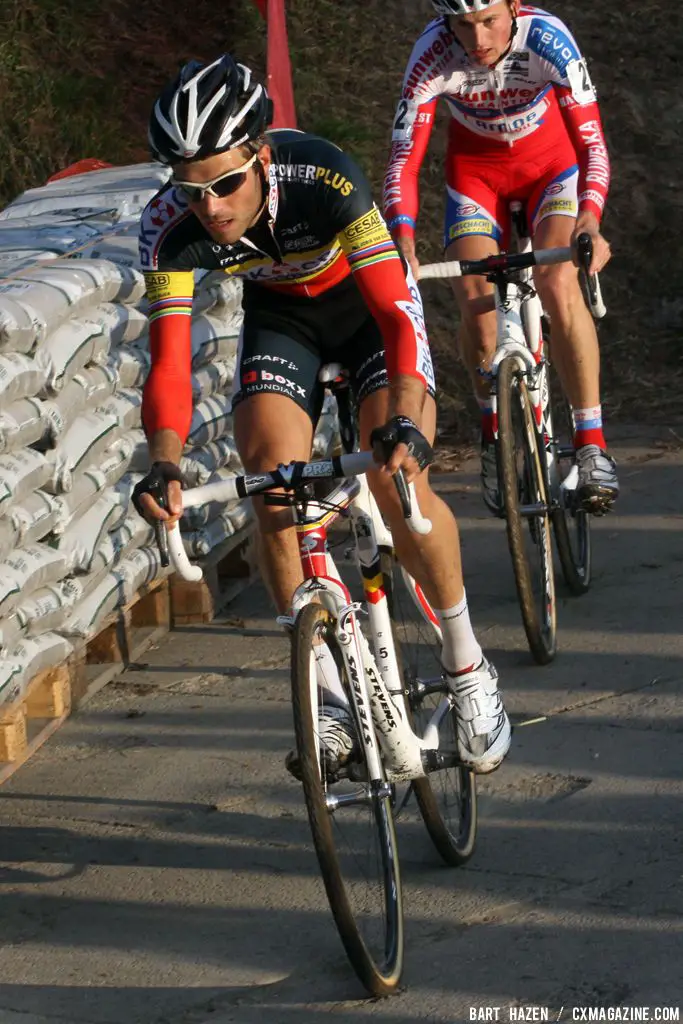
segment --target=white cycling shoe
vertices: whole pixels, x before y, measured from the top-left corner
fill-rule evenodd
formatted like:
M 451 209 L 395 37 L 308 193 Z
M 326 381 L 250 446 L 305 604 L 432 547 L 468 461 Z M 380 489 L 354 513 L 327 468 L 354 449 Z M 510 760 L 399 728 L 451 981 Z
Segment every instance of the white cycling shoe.
M 321 764 L 324 774 L 328 781 L 335 781 L 341 771 L 357 758 L 359 748 L 354 720 L 350 709 L 327 703 L 319 708 L 318 719 L 318 736 Z M 288 771 L 297 779 L 301 779 L 299 759 L 296 751 L 291 751 L 287 756 L 285 763 Z
M 357 736 L 352 713 L 349 709 L 333 705 L 324 705 L 320 708 L 318 717 L 319 741 L 321 759 L 329 775 L 335 775 L 353 759 L 358 749 Z
M 449 688 L 454 697 L 457 716 L 457 741 L 460 758 L 464 765 L 479 774 L 487 774 L 499 767 L 509 750 L 511 739 L 511 726 L 498 687 L 498 676 L 494 666 L 484 658 L 480 665 L 472 671 L 463 675 L 452 676 L 447 674 Z
M 613 458 L 596 445 L 590 444 L 578 448 L 576 452 L 576 463 L 578 470 L 578 481 L 576 491 L 578 501 L 584 511 L 599 515 L 609 511 L 619 494 L 619 486 L 616 473 L 616 464 Z

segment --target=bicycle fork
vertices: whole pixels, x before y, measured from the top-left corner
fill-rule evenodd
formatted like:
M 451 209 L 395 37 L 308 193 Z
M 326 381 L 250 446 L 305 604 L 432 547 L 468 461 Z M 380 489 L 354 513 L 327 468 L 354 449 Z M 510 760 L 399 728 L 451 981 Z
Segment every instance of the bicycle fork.
M 362 632 L 357 630 L 358 640 L 373 722 L 382 749 L 387 776 L 392 781 L 406 781 L 426 775 L 426 752 L 439 746 L 438 726 L 435 721 L 429 725 L 423 738 L 418 737 L 411 727 L 406 708 L 407 695 L 400 675 L 380 560 L 379 542 L 387 547 L 393 543 L 364 478 L 360 492 L 350 509 L 356 541 L 356 548 L 373 640 L 374 654 Z

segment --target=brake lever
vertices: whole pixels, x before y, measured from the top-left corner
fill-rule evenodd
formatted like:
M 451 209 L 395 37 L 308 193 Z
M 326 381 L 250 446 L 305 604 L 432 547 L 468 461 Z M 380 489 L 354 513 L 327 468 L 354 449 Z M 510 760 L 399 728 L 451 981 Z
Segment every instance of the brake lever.
M 593 255 L 593 244 L 591 236 L 583 232 L 577 239 L 577 254 L 581 276 L 588 307 L 594 318 L 601 319 L 606 315 L 606 308 L 603 301 L 599 278 L 597 273 L 591 275 L 589 271 Z
M 156 543 L 159 551 L 161 567 L 165 568 L 170 565 L 170 560 L 167 530 L 164 522 L 155 518 L 153 524 Z M 149 492 L 156 502 L 162 509 L 167 510 L 168 506 L 167 494 L 165 489 L 162 485 Z
M 412 532 L 424 536 L 432 531 L 432 522 L 423 516 L 419 508 L 414 484 L 407 485 L 403 472 L 400 468 L 393 477 L 406 523 Z
M 394 474 L 393 479 L 396 487 L 404 518 L 409 520 L 412 515 L 412 504 L 410 495 L 403 471 L 400 469 Z

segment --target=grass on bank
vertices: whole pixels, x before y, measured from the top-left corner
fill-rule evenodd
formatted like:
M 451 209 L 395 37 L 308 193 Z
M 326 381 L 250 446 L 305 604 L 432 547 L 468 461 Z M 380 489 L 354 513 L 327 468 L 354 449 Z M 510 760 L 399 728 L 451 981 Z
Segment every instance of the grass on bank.
M 208 59 L 227 48 L 264 73 L 266 49 L 264 25 L 252 0 L 194 0 L 189 6 L 159 0 L 110 0 L 106 7 L 77 0 L 0 0 L 0 205 L 75 160 L 90 156 L 122 164 L 147 159 L 146 123 L 153 98 L 182 62 L 192 56 Z M 680 336 L 683 325 L 683 276 L 678 255 L 683 224 L 683 197 L 679 173 L 683 155 L 683 103 L 670 92 L 678 67 L 679 33 L 672 30 L 669 4 L 624 0 L 611 10 L 608 28 L 601 5 L 565 0 L 556 10 L 571 26 L 589 59 L 598 88 L 615 172 L 604 230 L 613 243 L 614 257 L 603 283 L 610 313 L 601 326 L 605 404 L 609 415 L 640 416 L 653 422 L 680 416 L 681 357 Z M 415 38 L 432 15 L 429 0 L 286 0 L 288 25 L 299 127 L 327 136 L 352 153 L 367 172 L 378 197 L 389 147 L 390 126 L 405 64 Z M 469 387 L 454 351 L 455 313 L 448 286 L 430 283 L 424 290 L 441 394 L 441 424 L 463 436 L 471 436 L 474 419 Z M 423 260 L 439 258 L 442 229 L 444 118 L 442 111 L 422 173 L 418 252 Z M 657 52 L 657 72 L 653 72 L 652 53 Z

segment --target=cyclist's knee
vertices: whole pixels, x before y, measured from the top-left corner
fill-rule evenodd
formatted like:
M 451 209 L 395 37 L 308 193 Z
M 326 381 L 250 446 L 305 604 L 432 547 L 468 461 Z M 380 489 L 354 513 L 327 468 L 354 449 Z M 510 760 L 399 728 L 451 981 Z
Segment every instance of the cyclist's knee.
M 311 420 L 306 412 L 289 399 L 278 395 L 252 396 L 239 404 L 234 411 L 234 433 L 236 446 L 246 472 L 251 473 L 265 472 L 274 468 L 280 463 L 288 463 L 292 461 L 307 461 L 310 457 L 313 432 Z M 284 421 L 288 426 L 283 430 Z
M 565 320 L 577 301 L 583 302 L 579 286 L 576 269 L 570 264 L 562 264 L 554 266 L 538 267 L 535 271 L 535 284 L 544 307 L 552 319 Z
M 290 507 L 273 506 L 266 503 L 263 496 L 253 496 L 251 500 L 259 531 L 263 535 L 271 536 L 281 534 L 293 528 L 292 511 Z

